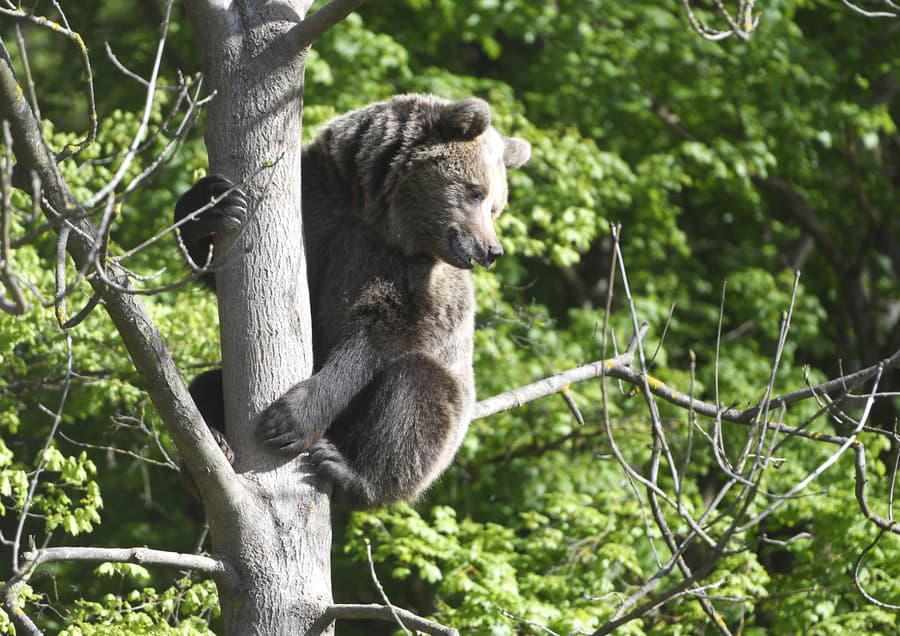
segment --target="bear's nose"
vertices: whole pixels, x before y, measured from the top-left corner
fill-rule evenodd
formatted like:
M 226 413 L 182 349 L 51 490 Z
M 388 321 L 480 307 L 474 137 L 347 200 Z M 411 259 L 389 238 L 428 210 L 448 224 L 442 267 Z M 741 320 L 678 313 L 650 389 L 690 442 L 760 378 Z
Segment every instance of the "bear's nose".
M 498 258 L 504 254 L 503 246 L 499 243 L 489 244 L 488 248 L 487 259 L 490 264 L 493 264 Z

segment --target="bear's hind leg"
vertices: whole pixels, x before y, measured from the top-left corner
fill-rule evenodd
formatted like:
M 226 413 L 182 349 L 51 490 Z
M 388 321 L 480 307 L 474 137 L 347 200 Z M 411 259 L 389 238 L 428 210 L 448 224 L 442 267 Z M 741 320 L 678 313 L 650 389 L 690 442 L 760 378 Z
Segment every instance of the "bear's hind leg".
M 311 447 L 310 456 L 319 473 L 334 482 L 336 503 L 353 508 L 368 508 L 403 500 L 412 500 L 419 496 L 451 461 L 468 425 L 470 402 L 454 376 L 437 360 L 426 354 L 417 353 L 405 356 L 392 364 L 375 378 L 330 428 L 325 439 Z

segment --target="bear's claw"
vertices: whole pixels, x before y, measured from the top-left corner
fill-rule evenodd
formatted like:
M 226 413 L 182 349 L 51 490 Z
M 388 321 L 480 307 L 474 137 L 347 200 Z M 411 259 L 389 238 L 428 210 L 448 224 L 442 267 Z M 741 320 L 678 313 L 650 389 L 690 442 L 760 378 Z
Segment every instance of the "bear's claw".
M 192 215 L 192 219 L 183 223 L 178 229 L 187 245 L 191 245 L 206 237 L 210 237 L 222 230 L 234 230 L 240 227 L 244 220 L 247 210 L 247 203 L 243 192 L 228 179 L 220 175 L 210 175 L 200 180 L 180 198 L 176 206 L 175 215 L 176 223 Z M 196 211 L 208 206 L 214 199 L 220 199 L 216 204 L 201 212 Z
M 255 431 L 258 440 L 281 455 L 290 456 L 295 456 L 308 449 L 322 437 L 322 433 L 316 430 L 303 414 L 303 399 L 305 392 L 299 387 L 295 387 L 264 410 L 259 416 Z

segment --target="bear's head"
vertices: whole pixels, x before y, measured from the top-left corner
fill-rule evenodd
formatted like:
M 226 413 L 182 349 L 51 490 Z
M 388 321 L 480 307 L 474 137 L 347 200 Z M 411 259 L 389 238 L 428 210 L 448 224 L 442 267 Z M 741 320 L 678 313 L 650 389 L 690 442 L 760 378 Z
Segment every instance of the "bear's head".
M 420 119 L 418 129 L 422 135 L 401 152 L 402 160 L 394 163 L 393 186 L 387 205 L 387 233 L 391 242 L 408 254 L 435 258 L 461 269 L 471 269 L 473 261 L 489 268 L 503 251 L 494 228 L 494 222 L 506 205 L 508 194 L 506 170 L 519 167 L 529 159 L 532 147 L 524 139 L 502 137 L 492 125 L 488 103 L 476 98 L 451 101 L 435 98 L 419 99 L 414 117 Z

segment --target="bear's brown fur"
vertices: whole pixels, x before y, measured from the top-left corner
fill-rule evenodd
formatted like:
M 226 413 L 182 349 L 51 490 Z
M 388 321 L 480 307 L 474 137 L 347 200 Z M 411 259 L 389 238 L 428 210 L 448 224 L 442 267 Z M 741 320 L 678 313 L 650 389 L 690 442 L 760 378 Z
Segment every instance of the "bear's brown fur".
M 357 508 L 417 498 L 451 461 L 467 430 L 474 398 L 472 351 L 474 300 L 469 271 L 473 261 L 488 267 L 503 253 L 492 224 L 507 202 L 506 168 L 520 167 L 531 154 L 525 140 L 501 137 L 490 124 L 490 109 L 484 101 L 472 98 L 454 102 L 427 95 L 404 95 L 343 115 L 328 124 L 302 154 L 303 218 L 313 329 L 315 374 L 286 392 L 260 415 L 256 425 L 259 439 L 281 454 L 296 455 L 308 449 L 319 473 L 334 481 L 336 499 Z M 212 232 L 239 223 L 245 204 L 237 193 L 181 229 L 194 261 L 205 262 Z M 222 177 L 209 177 L 185 194 L 175 211 L 178 220 L 230 186 Z M 205 388 L 192 391 L 205 416 L 221 418 L 221 380 L 205 378 L 194 383 Z

